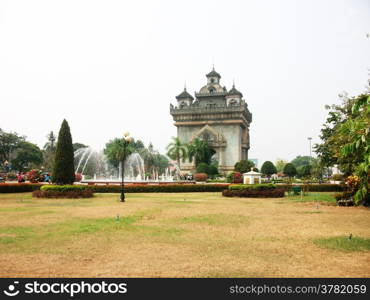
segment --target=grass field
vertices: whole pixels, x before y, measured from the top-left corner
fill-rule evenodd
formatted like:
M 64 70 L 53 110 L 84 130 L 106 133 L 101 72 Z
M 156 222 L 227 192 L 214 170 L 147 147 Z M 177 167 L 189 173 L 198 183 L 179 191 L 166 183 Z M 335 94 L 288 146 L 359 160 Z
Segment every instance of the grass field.
M 331 193 L 313 193 L 303 198 L 298 196 L 270 199 L 224 198 L 218 193 L 148 194 L 127 194 L 127 203 L 118 203 L 119 194 L 97 194 L 93 199 L 33 199 L 30 193 L 17 194 L 0 194 L 0 277 L 207 277 L 370 277 L 370 210 L 362 207 L 337 207 Z

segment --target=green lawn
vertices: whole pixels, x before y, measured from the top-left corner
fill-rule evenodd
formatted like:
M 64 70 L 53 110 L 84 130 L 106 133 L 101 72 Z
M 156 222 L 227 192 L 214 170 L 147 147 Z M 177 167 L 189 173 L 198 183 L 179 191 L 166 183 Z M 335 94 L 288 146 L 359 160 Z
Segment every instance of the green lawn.
M 275 277 L 370 277 L 369 261 L 370 257 L 370 210 L 362 207 L 337 207 L 332 193 L 312 193 L 302 198 L 298 196 L 270 199 L 227 198 L 218 193 L 177 193 L 127 194 L 127 203 L 119 203 L 119 194 L 98 194 L 92 199 L 33 199 L 30 193 L 14 194 L 0 194 L 0 277 L 30 276 L 45 277 L 110 277 Z

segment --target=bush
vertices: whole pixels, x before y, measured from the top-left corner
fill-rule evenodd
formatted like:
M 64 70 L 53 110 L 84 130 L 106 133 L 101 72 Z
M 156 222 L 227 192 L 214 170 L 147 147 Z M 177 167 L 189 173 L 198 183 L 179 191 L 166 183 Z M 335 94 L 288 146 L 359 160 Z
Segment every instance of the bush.
M 284 189 L 279 188 L 269 189 L 264 189 L 260 190 L 256 189 L 252 189 L 248 188 L 248 189 L 233 190 L 227 189 L 228 190 L 223 190 L 222 195 L 226 197 L 238 197 L 259 198 L 273 198 L 284 197 L 285 192 Z
M 232 183 L 242 183 L 243 181 L 243 180 L 242 176 L 240 172 L 232 172 L 227 175 L 227 182 Z
M 93 191 L 88 189 L 84 189 L 80 190 L 63 191 L 53 190 L 39 190 L 33 191 L 32 195 L 33 197 L 42 198 L 89 198 L 93 197 Z
M 39 170 L 34 169 L 26 173 L 27 179 L 32 183 L 42 182 L 44 177 L 43 176 L 41 171 Z
M 6 180 L 11 181 L 17 180 L 17 174 L 13 172 L 9 172 L 11 173 L 7 173 L 6 176 Z
M 39 190 L 42 185 L 38 184 L 18 183 L 0 183 L 0 193 L 14 193 L 31 192 L 37 190 Z
M 197 167 L 196 169 L 197 173 L 204 173 L 209 174 L 209 166 L 208 164 L 203 162 L 204 163 L 200 163 Z
M 209 175 L 214 176 L 218 174 L 218 169 L 216 165 L 209 165 L 208 172 Z
M 343 181 L 344 177 L 343 174 L 333 174 L 332 176 L 332 180 L 337 181 Z
M 217 178 L 215 179 L 207 179 L 207 183 L 225 183 L 227 182 L 226 179 L 223 179 Z
M 354 206 L 353 196 L 354 196 L 353 192 L 342 192 L 344 193 L 339 193 L 334 195 L 335 198 L 338 206 Z
M 247 189 L 260 190 L 269 190 L 274 189 L 277 187 L 273 184 L 257 184 L 253 185 L 237 184 L 232 184 L 234 185 L 229 185 L 229 190 L 243 190 Z
M 195 181 L 205 182 L 206 181 L 208 177 L 206 173 L 196 173 L 194 176 Z

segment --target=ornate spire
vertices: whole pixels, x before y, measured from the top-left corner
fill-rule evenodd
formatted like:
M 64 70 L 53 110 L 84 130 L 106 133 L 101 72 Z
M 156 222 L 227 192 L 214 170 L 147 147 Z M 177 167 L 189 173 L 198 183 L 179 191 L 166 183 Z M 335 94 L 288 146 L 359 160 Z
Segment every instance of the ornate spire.
M 235 80 L 233 80 L 233 84 L 232 89 L 229 89 L 231 90 L 227 93 L 230 95 L 239 95 L 241 98 L 243 95 L 243 94 L 235 88 Z
M 216 77 L 221 78 L 221 75 L 217 72 L 215 71 L 214 66 L 214 64 L 212 70 L 210 73 L 206 74 L 207 79 L 209 77 Z
M 186 85 L 185 84 L 183 92 L 181 93 L 177 96 L 176 97 L 177 100 L 185 99 L 189 99 L 193 100 L 194 99 L 193 96 L 188 93 L 186 89 Z

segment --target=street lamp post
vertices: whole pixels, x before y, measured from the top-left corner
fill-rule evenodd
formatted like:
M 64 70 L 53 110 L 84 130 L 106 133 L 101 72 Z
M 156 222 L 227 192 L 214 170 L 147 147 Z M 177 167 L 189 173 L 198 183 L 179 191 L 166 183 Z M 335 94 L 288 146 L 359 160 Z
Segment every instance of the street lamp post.
M 310 158 L 311 162 L 309 163 L 312 163 L 312 152 L 311 154 L 312 149 L 311 145 L 312 137 L 308 137 L 309 143 L 309 148 Z
M 131 141 L 131 137 L 130 137 L 128 132 L 127 131 L 124 135 L 123 140 L 123 152 L 121 158 L 121 189 L 120 202 L 125 202 L 124 185 L 124 163 L 126 156 L 126 150 L 127 146 Z

